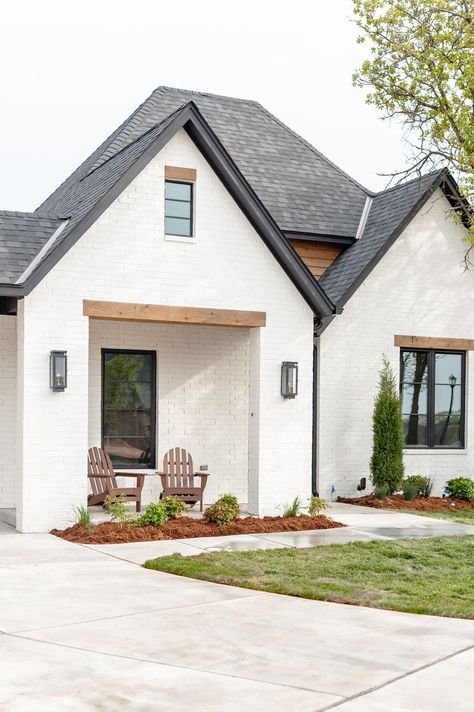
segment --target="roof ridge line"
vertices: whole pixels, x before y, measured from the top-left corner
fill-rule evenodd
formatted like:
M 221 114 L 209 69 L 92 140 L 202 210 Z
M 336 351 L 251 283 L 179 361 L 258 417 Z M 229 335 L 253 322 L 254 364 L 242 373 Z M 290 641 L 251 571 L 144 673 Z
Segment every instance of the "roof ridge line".
M 417 181 L 421 181 L 430 176 L 434 179 L 435 177 L 437 178 L 441 173 L 446 172 L 447 169 L 445 167 L 441 169 L 437 169 L 415 177 L 405 181 L 397 184 L 381 191 L 374 193 L 374 197 L 378 197 L 386 194 L 395 190 L 403 188 L 416 182 Z
M 299 134 L 288 126 L 265 107 L 258 102 L 254 103 L 261 108 L 261 109 L 279 125 L 296 138 L 304 145 L 317 155 L 324 161 L 335 169 L 353 183 L 357 187 L 363 191 L 367 195 L 375 195 L 375 193 L 366 188 L 327 157 Z
M 169 121 L 186 107 L 190 103 L 188 102 L 183 104 L 174 111 L 169 114 L 160 121 L 152 126 L 144 133 L 139 136 L 129 143 L 124 146 L 115 153 L 98 165 L 94 164 L 92 168 L 78 181 L 81 182 L 116 158 L 124 152 L 134 146 L 166 122 Z
M 167 90 L 178 92 L 185 94 L 204 96 L 219 98 L 236 101 L 243 103 L 251 104 L 260 106 L 259 101 L 252 99 L 244 99 L 239 97 L 231 96 L 223 94 L 217 94 L 210 92 L 204 92 L 187 89 L 165 85 L 159 85 L 153 93 L 159 91 L 163 93 Z

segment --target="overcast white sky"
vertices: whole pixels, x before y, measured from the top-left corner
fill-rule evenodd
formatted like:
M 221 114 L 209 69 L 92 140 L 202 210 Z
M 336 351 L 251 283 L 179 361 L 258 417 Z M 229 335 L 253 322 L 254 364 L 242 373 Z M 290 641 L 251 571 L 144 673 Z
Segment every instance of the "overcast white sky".
M 233 3 L 210 0 L 135 0 L 131 2 L 123 0 L 14 0 L 1 6 L 0 72 L 2 101 L 0 116 L 0 209 L 33 210 L 159 84 L 256 99 L 368 188 L 382 189 L 388 180 L 376 174 L 399 169 L 405 160 L 400 128 L 382 121 L 375 110 L 365 105 L 362 90 L 351 87 L 351 74 L 367 53 L 367 48 L 356 44 L 357 27 L 350 21 L 352 0 L 239 0 Z

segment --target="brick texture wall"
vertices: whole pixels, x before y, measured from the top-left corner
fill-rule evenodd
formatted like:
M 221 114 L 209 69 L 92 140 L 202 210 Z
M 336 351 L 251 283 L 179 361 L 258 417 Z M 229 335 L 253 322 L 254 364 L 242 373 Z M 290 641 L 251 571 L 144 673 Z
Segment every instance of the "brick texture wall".
M 122 323 L 105 321 L 90 321 L 89 401 L 89 446 L 101 444 L 101 348 L 152 350 L 157 354 L 157 402 L 156 465 L 161 469 L 163 454 L 172 447 L 181 446 L 191 453 L 197 471 L 201 465 L 208 465 L 210 476 L 207 484 L 205 502 L 211 502 L 221 493 L 230 492 L 236 495 L 241 503 L 248 503 L 249 362 L 249 330 L 173 325 Z M 146 478 L 143 498 L 145 502 L 158 499 L 161 488 L 158 478 Z
M 400 349 L 394 346 L 394 334 L 437 337 L 474 338 L 474 313 L 471 307 L 474 284 L 474 272 L 464 270 L 463 259 L 466 246 L 462 241 L 463 231 L 449 216 L 449 204 L 439 191 L 412 222 L 345 306 L 343 314 L 333 321 L 319 339 L 319 424 L 318 443 L 319 479 L 322 496 L 328 496 L 333 483 L 339 495 L 354 495 L 359 478 L 368 476 L 372 442 L 371 419 L 383 352 L 387 355 L 398 378 Z M 467 353 L 466 450 L 441 450 L 405 451 L 406 474 L 420 473 L 432 477 L 435 483 L 434 493 L 439 494 L 447 478 L 462 474 L 474 476 L 474 387 L 474 360 L 472 351 Z
M 16 318 L 9 316 L 0 316 L 0 508 L 10 508 L 15 507 L 17 462 L 17 433 L 16 410 L 16 349 L 17 345 Z
M 184 131 L 174 137 L 22 303 L 19 316 L 19 373 L 25 384 L 18 397 L 21 428 L 18 525 L 22 531 L 40 531 L 69 522 L 72 506 L 86 502 L 85 454 L 90 440 L 90 425 L 97 416 L 97 401 L 89 403 L 89 322 L 82 312 L 82 300 L 89 299 L 266 311 L 268 325 L 247 338 L 251 403 L 248 416 L 248 452 L 236 455 L 243 442 L 242 422 L 229 428 L 230 414 L 221 422 L 217 443 L 211 427 L 206 434 L 212 447 L 234 454 L 234 474 L 240 462 L 248 461 L 249 505 L 257 513 L 276 512 L 278 506 L 297 496 L 309 497 L 311 477 L 311 444 L 312 312 Z M 187 242 L 164 239 L 164 168 L 166 164 L 197 169 L 195 217 L 196 237 Z M 209 328 L 206 336 L 186 336 L 186 354 L 173 360 L 172 380 L 184 392 L 178 376 L 191 368 L 187 348 L 203 363 L 207 356 L 215 360 L 235 346 L 241 336 L 220 335 L 218 329 Z M 48 358 L 50 349 L 67 349 L 69 361 L 69 385 L 65 393 L 52 393 L 48 386 Z M 280 367 L 283 360 L 297 360 L 300 365 L 300 395 L 292 402 L 280 397 Z M 177 420 L 159 443 L 161 449 L 175 442 Z M 195 418 L 195 404 L 203 394 L 194 393 L 190 418 Z M 193 440 L 193 453 L 199 463 L 204 456 Z M 138 343 L 143 343 L 143 328 L 134 324 Z M 119 327 L 129 345 L 133 341 L 130 330 Z M 223 381 L 213 396 L 222 402 L 224 386 Z M 231 398 L 236 399 L 237 385 L 227 382 Z M 220 406 L 215 402 L 210 411 L 217 412 Z

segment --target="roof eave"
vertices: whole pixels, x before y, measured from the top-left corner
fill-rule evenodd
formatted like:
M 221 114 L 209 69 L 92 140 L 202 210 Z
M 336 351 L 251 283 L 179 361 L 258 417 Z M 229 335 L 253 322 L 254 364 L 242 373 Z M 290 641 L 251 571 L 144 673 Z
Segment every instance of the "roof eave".
M 319 317 L 326 317 L 335 312 L 335 306 L 315 279 L 287 242 L 283 234 L 256 195 L 193 102 L 189 102 L 182 108 L 160 134 L 143 153 L 99 200 L 62 241 L 58 243 L 21 285 L 0 285 L 0 295 L 11 296 L 27 296 L 64 255 L 95 222 L 110 205 L 170 140 L 180 128 L 184 128 L 215 171 L 225 186 L 308 304 Z

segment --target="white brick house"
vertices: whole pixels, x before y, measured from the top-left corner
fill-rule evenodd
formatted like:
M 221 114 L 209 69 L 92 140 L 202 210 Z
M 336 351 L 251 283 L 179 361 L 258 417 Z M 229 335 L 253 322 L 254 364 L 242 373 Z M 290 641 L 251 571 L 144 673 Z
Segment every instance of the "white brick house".
M 34 213 L 0 213 L 0 516 L 15 513 L 19 531 L 41 531 L 69 523 L 73 506 L 87 503 L 86 450 L 93 445 L 105 446 L 117 466 L 159 468 L 166 450 L 178 445 L 192 452 L 196 466 L 209 467 L 208 502 L 224 492 L 234 492 L 253 514 L 268 514 L 298 495 L 304 500 L 317 490 L 326 497 L 334 484 L 338 494 L 354 494 L 360 478 L 367 476 L 371 440 L 370 419 L 381 356 L 384 351 L 398 370 L 400 346 L 395 346 L 396 336 L 417 337 L 418 354 L 453 353 L 457 381 L 449 393 L 455 394 L 446 429 L 433 401 L 410 415 L 418 423 L 416 448 L 407 448 L 407 469 L 433 475 L 439 489 L 448 475 L 471 471 L 472 364 L 469 358 L 474 321 L 468 306 L 473 274 L 462 270 L 462 227 L 445 214 L 459 198 L 450 175 L 441 172 L 374 197 L 255 103 L 160 88 Z M 140 401 L 133 418 L 118 408 L 111 385 L 119 381 L 127 389 L 127 378 L 139 383 Z M 67 351 L 67 387 L 58 393 L 49 387 L 50 352 Z M 298 362 L 298 396 L 284 399 L 279 388 L 283 361 Z M 159 480 L 149 477 L 144 494 L 144 502 L 159 498 Z M 117 376 L 118 356 L 127 369 L 139 367 L 141 376 Z

